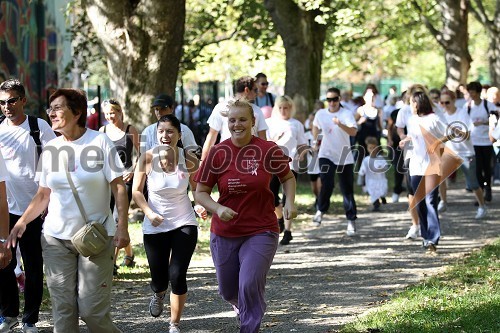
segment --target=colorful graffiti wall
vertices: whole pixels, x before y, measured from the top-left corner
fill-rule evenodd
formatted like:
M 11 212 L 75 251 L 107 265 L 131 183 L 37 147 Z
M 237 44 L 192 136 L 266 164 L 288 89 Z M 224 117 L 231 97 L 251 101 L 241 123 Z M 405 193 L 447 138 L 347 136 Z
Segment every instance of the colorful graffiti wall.
M 24 85 L 27 92 L 29 113 L 38 114 L 45 108 L 47 89 L 58 86 L 57 51 L 57 44 L 58 38 L 53 18 L 47 12 L 44 1 L 14 0 L 0 0 L 0 80 L 2 81 L 8 78 L 18 78 Z

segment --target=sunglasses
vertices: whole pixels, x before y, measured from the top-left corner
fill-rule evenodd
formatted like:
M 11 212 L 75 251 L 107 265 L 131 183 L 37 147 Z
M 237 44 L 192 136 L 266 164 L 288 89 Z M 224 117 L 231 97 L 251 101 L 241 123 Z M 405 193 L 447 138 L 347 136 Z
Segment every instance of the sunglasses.
M 8 104 L 8 105 L 12 105 L 14 104 L 22 98 L 20 97 L 15 97 L 11 98 L 7 100 L 0 100 L 0 106 L 4 106 Z
M 451 104 L 451 101 L 441 101 L 440 104 L 444 105 L 448 105 Z
M 328 103 L 333 102 L 338 102 L 340 99 L 340 97 L 338 96 L 330 98 L 326 98 L 326 100 Z
M 261 82 L 260 84 L 264 86 L 268 86 L 269 84 L 269 82 Z

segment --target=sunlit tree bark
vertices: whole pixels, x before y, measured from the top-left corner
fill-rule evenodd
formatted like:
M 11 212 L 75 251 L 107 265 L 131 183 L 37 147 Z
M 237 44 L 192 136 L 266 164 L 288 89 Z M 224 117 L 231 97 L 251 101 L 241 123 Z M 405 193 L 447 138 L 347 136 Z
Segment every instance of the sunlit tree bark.
M 150 124 L 152 114 L 148 110 L 154 95 L 161 93 L 174 94 L 184 39 L 185 14 L 185 0 L 81 0 L 100 42 L 105 50 L 109 72 L 111 89 L 118 99 L 126 105 L 127 115 L 131 121 L 140 127 Z
M 445 84 L 452 90 L 456 89 L 460 83 L 466 83 L 468 73 L 472 59 L 468 50 L 468 43 L 469 39 L 468 32 L 468 12 L 470 8 L 469 0 L 444 0 L 438 1 L 437 6 L 441 16 L 442 27 L 440 30 L 436 28 L 418 2 L 419 1 L 412 1 L 414 6 L 418 11 L 425 25 L 445 52 L 446 77 Z

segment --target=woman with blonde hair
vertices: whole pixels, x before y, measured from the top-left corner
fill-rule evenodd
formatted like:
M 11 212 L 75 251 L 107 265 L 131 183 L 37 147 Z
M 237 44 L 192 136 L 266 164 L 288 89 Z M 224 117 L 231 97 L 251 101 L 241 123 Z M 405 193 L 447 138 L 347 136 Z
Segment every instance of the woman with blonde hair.
M 299 169 L 299 157 L 304 149 L 307 148 L 307 142 L 304 131 L 304 126 L 297 120 L 293 118 L 295 112 L 294 101 L 288 96 L 284 95 L 276 98 L 271 117 L 265 120 L 268 124 L 268 140 L 275 142 L 291 160 L 289 166 L 296 179 Z M 283 214 L 283 207 L 286 201 L 286 196 L 283 194 L 283 200 L 280 199 L 279 194 L 281 184 L 279 178 L 274 174 L 269 185 L 274 195 L 275 212 L 280 226 L 280 232 L 284 231 L 283 239 L 280 242 L 281 245 L 288 245 L 293 238 L 291 232 L 291 220 L 284 219 Z
M 139 134 L 135 127 L 129 124 L 124 123 L 124 116 L 122 108 L 119 102 L 113 99 L 104 100 L 102 108 L 105 118 L 109 123 L 98 130 L 106 134 L 113 142 L 122 162 L 125 166 L 126 170 L 123 176 L 127 191 L 128 201 L 130 203 L 132 196 L 132 183 L 134 166 L 133 159 L 134 149 L 137 156 L 139 153 Z M 131 243 L 124 248 L 125 255 L 121 266 L 133 267 L 135 266 L 133 249 Z M 116 261 L 120 250 L 116 248 L 114 259 L 114 275 L 117 275 L 118 266 L 116 266 Z M 115 201 L 113 195 L 111 195 L 110 209 L 113 211 L 115 207 Z

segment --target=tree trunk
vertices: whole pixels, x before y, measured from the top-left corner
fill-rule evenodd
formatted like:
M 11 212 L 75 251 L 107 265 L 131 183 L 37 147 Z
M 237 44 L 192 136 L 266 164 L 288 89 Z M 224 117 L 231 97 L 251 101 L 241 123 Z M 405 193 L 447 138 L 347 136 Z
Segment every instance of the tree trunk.
M 265 0 L 264 5 L 270 14 L 278 32 L 283 40 L 286 54 L 286 70 L 285 93 L 295 100 L 296 113 L 295 117 L 301 121 L 304 121 L 309 113 L 315 100 L 319 97 L 321 80 L 321 68 L 327 25 L 318 24 L 315 20 L 315 17 L 322 13 L 316 10 L 306 11 L 302 9 L 292 0 Z
M 107 55 L 107 60 L 110 78 L 111 89 L 117 99 L 125 106 L 127 119 L 139 127 L 147 126 L 154 119 L 149 110 L 154 95 L 166 93 L 174 97 L 179 64 L 182 56 L 186 10 L 185 9 L 185 0 L 82 0 L 83 5 L 101 43 Z
M 454 90 L 461 84 L 466 84 L 468 73 L 472 59 L 468 50 L 468 13 L 470 6 L 469 0 L 441 0 L 438 5 L 441 15 L 442 27 L 441 31 L 437 30 L 431 23 L 419 5 L 417 1 L 412 2 L 419 12 L 426 26 L 437 41 L 443 48 L 445 52 L 446 77 L 445 82 L 449 89 Z
M 488 54 L 489 58 L 490 71 L 491 81 L 491 85 L 496 87 L 500 87 L 500 28 L 499 31 L 494 35 L 490 35 L 490 42 Z
M 442 22 L 443 22 L 442 43 L 445 47 L 446 75 L 446 84 L 450 89 L 455 90 L 459 84 L 467 84 L 467 77 L 472 59 L 468 50 L 468 43 L 469 39 L 468 32 L 468 22 L 469 0 L 446 0 L 440 2 Z

